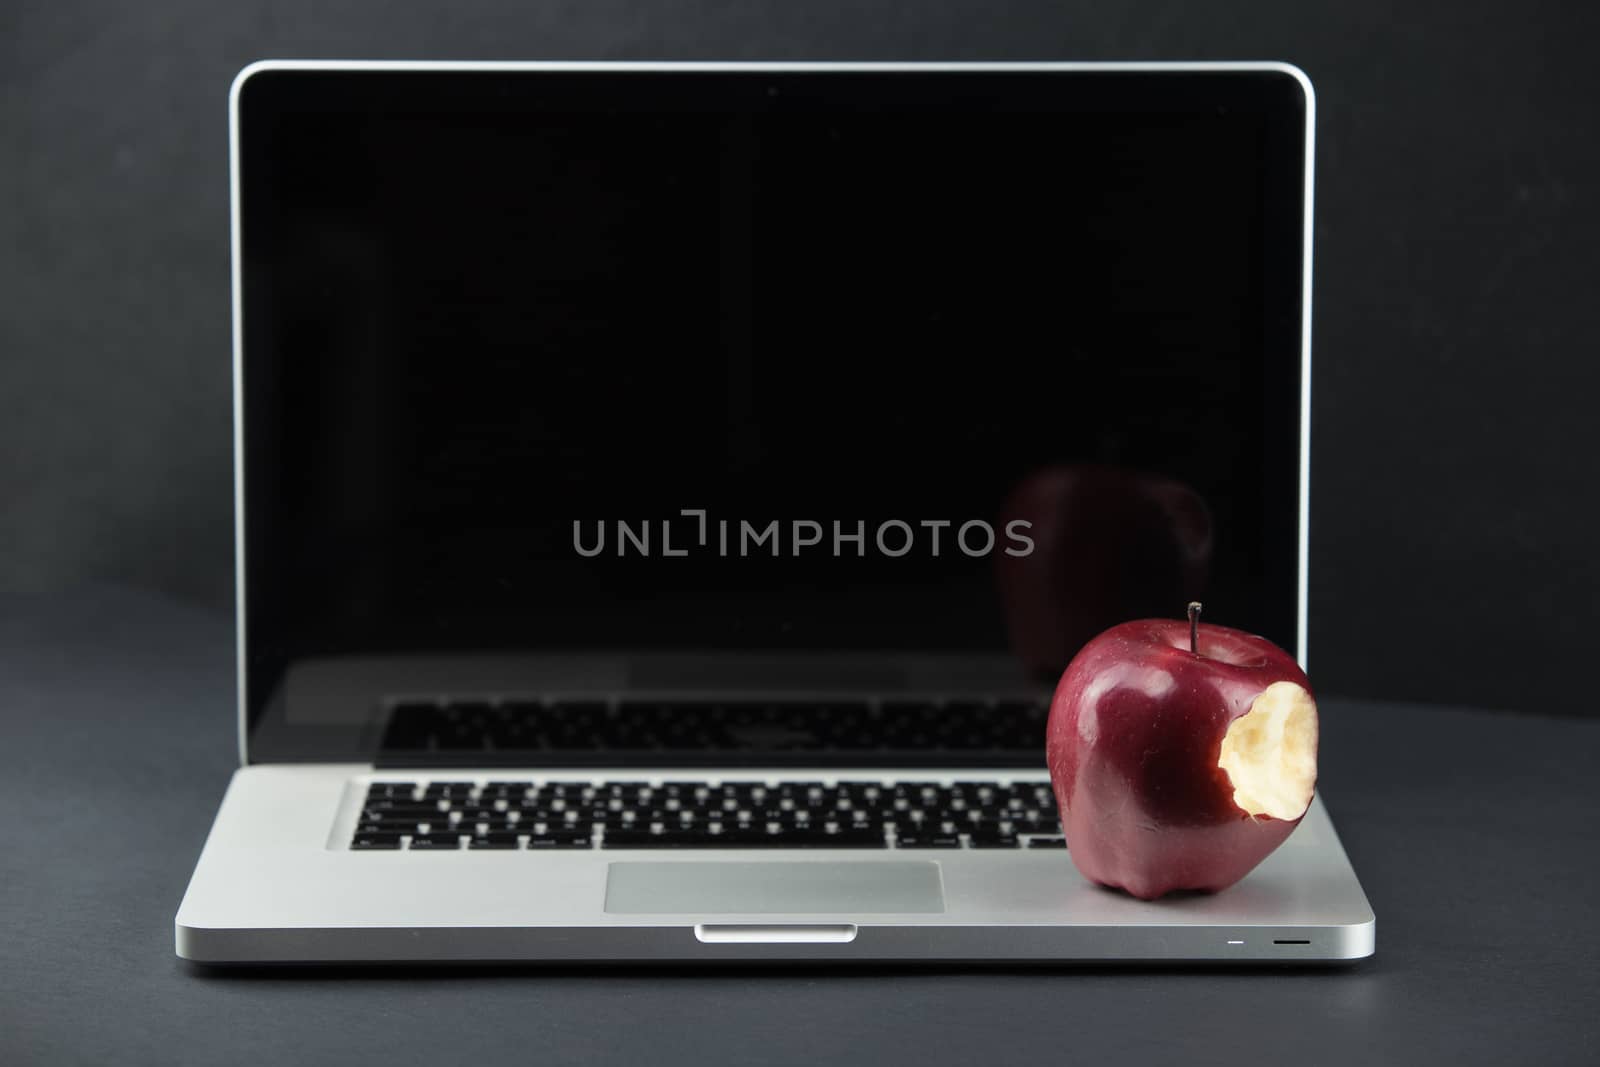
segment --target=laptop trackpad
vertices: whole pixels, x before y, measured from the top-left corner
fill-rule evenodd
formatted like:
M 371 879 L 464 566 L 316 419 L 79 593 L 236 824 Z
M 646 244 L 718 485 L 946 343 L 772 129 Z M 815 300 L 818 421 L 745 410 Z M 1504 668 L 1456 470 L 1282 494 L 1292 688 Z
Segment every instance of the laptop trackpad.
M 609 864 L 604 911 L 615 913 L 773 914 L 778 913 L 935 913 L 944 911 L 940 871 L 937 862 L 719 862 L 616 862 Z

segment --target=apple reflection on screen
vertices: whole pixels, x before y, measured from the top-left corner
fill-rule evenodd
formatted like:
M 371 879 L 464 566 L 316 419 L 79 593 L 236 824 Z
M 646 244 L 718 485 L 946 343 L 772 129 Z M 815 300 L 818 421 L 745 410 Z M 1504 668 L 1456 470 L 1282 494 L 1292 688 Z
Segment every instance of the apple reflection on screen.
M 996 555 L 996 575 L 1009 641 L 1015 655 L 1029 673 L 1052 682 L 1084 644 L 1107 628 L 1130 619 L 1170 616 L 1204 594 L 1210 571 L 1214 538 L 1211 511 L 1196 489 L 1171 478 L 1127 468 L 1096 464 L 1061 464 L 1039 468 L 1014 485 L 1004 501 L 1000 522 L 1027 521 L 1036 548 L 1026 556 Z

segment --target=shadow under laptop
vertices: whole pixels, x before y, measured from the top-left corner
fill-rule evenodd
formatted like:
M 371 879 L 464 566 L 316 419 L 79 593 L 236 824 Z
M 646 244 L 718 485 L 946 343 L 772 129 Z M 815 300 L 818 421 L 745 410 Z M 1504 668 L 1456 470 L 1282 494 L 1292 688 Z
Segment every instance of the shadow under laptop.
M 858 981 L 886 978 L 904 979 L 1042 977 L 1121 979 L 1163 976 L 1253 978 L 1321 975 L 1340 978 L 1371 977 L 1385 969 L 1374 957 L 1331 964 L 1290 962 L 1250 964 L 1138 961 L 1074 964 L 1050 963 L 943 964 L 913 960 L 900 965 L 777 961 L 766 963 L 748 961 L 609 965 L 599 964 L 540 965 L 524 962 L 441 964 L 436 962 L 335 965 L 282 964 L 216 965 L 179 960 L 175 964 L 191 977 L 207 981 L 249 983 L 253 982 L 432 981 L 467 981 L 510 978 L 614 981 L 640 978 L 659 979 L 665 977 L 690 981 L 746 977 L 774 981 L 789 978 Z

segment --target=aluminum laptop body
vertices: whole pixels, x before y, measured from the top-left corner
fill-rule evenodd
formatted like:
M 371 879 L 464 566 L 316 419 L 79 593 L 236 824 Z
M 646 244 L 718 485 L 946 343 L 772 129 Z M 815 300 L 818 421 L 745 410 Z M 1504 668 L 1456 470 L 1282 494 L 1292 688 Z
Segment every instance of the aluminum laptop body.
M 176 954 L 206 964 L 374 962 L 1349 961 L 1372 954 L 1375 920 L 1319 797 L 1287 843 L 1232 889 L 1147 903 L 1084 881 L 1062 843 L 1043 763 L 1043 722 L 1055 678 L 1080 645 L 1105 626 L 1206 601 L 1208 619 L 1265 635 L 1305 658 L 1313 92 L 1286 64 L 683 64 L 270 62 L 241 71 L 231 95 L 240 760 L 176 918 Z

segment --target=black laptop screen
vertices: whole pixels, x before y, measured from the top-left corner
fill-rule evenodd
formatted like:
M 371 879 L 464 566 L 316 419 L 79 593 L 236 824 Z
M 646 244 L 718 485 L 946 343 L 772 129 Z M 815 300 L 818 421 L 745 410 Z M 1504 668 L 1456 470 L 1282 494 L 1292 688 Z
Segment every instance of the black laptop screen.
M 1087 637 L 1127 617 L 1182 616 L 1187 599 L 1203 599 L 1209 619 L 1296 644 L 1304 99 L 1283 73 L 267 72 L 244 82 L 238 106 L 247 709 L 253 760 L 369 757 L 376 709 L 409 695 L 503 699 L 514 663 L 559 665 L 530 691 L 632 684 L 638 662 L 702 664 L 695 683 L 718 689 L 717 662 L 779 663 L 813 657 L 1004 661 L 1045 688 Z

